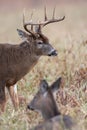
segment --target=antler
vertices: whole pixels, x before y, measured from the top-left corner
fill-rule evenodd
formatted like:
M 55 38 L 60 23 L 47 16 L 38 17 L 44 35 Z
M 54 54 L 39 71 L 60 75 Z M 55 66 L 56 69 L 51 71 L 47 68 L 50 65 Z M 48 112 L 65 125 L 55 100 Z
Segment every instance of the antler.
M 30 33 L 34 36 L 36 36 L 35 33 L 41 33 L 41 28 L 47 25 L 48 24 L 52 23 L 57 22 L 63 21 L 65 18 L 65 16 L 63 16 L 63 17 L 59 19 L 55 19 L 54 17 L 55 13 L 55 9 L 54 7 L 52 19 L 48 20 L 46 12 L 46 6 L 44 9 L 44 13 L 45 17 L 44 15 L 44 21 L 43 22 L 35 23 L 32 22 L 32 18 L 33 12 L 31 16 L 31 21 L 30 21 L 26 23 L 25 22 L 24 13 L 23 16 L 23 25 L 25 30 Z M 31 30 L 30 30 L 26 27 L 29 25 L 31 25 Z M 35 28 L 36 32 L 33 31 L 33 26 L 35 26 Z
M 45 21 L 39 24 L 43 25 L 43 27 L 46 26 L 46 25 L 51 23 L 63 21 L 65 18 L 65 16 L 63 16 L 63 17 L 59 19 L 55 19 L 54 17 L 55 13 L 55 7 L 53 11 L 53 15 L 52 19 L 48 20 L 46 12 L 46 7 L 44 8 L 45 16 Z
M 23 11 L 23 25 L 24 29 L 35 37 L 36 36 L 34 31 L 33 33 L 33 29 L 32 18 L 33 12 L 31 15 L 31 21 L 27 23 L 25 21 L 25 15 Z M 29 25 L 31 25 L 31 30 L 26 27 Z

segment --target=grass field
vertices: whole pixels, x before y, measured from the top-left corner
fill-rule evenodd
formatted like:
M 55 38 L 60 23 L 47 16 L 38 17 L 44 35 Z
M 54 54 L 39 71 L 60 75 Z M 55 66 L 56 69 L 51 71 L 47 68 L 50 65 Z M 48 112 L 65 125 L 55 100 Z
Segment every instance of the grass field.
M 74 118 L 78 120 L 82 128 L 82 130 L 87 130 L 87 4 L 82 4 L 80 5 L 68 5 L 58 6 L 56 12 L 56 17 L 59 16 L 65 15 L 66 19 L 60 23 L 52 24 L 47 27 L 46 26 L 43 30 L 44 34 L 49 37 L 50 41 L 50 42 L 58 51 L 58 56 L 56 57 L 41 57 L 38 63 L 28 75 L 24 77 L 21 81 L 18 82 L 18 91 L 19 95 L 23 95 L 27 100 L 27 104 L 31 100 L 37 91 L 38 89 L 38 85 L 41 79 L 46 78 L 50 85 L 57 77 L 61 76 L 63 82 L 60 90 L 57 94 L 57 101 L 60 111 L 64 114 L 68 114 L 72 116 Z M 34 126 L 42 121 L 41 115 L 37 113 L 30 111 L 26 111 L 26 104 L 21 105 L 19 110 L 15 111 L 12 105 L 10 98 L 9 98 L 7 102 L 6 111 L 1 115 L 0 116 L 0 130 L 27 130 L 30 128 L 34 127 Z M 23 30 L 22 23 L 22 11 L 21 8 L 18 12 L 18 10 L 13 12 L 10 11 L 6 12 L 0 12 L 0 42 L 5 43 L 3 42 L 17 43 L 17 44 L 21 42 L 16 30 L 18 28 L 22 28 Z M 43 11 L 41 8 L 34 11 L 34 18 L 37 19 L 43 18 L 42 13 L 43 15 Z M 26 14 L 26 18 L 28 21 L 30 14 L 31 10 L 27 9 Z M 51 15 L 52 10 L 49 7 L 48 12 L 49 18 Z

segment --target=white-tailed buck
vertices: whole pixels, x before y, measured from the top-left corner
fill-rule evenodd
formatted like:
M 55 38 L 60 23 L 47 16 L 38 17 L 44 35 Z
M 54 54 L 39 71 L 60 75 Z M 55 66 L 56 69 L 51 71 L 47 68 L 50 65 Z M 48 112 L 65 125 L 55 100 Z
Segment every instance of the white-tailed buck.
M 31 101 L 27 107 L 28 107 L 28 109 L 36 111 L 39 111 L 42 115 L 45 121 L 40 125 L 39 125 L 32 129 L 33 130 L 76 130 L 72 128 L 76 125 L 75 124 L 71 117 L 67 115 L 62 115 L 58 109 L 57 104 L 56 106 L 56 101 L 55 101 L 53 93 L 57 91 L 59 89 L 61 82 L 61 78 L 60 78 L 58 79 L 50 86 L 48 84 L 46 81 L 47 80 L 42 80 L 40 84 L 40 88 L 37 93 L 34 97 L 32 101 Z
M 53 18 L 49 20 L 47 19 L 46 10 L 45 8 L 45 20 L 42 22 L 36 23 L 29 21 L 27 24 L 24 19 L 24 14 L 23 17 L 23 26 L 26 32 L 25 32 L 21 30 L 17 29 L 18 33 L 23 40 L 23 42 L 19 44 L 14 45 L 8 44 L 0 44 L 0 106 L 2 111 L 4 111 L 6 101 L 5 90 L 5 86 L 6 86 L 8 90 L 13 103 L 16 109 L 19 103 L 17 92 L 17 91 L 14 90 L 17 89 L 15 85 L 17 81 L 18 81 L 30 71 L 38 61 L 41 56 L 56 56 L 57 54 L 56 50 L 52 47 L 47 37 L 42 34 L 42 31 L 41 31 L 43 27 L 51 23 L 58 22 L 64 20 L 65 16 L 59 19 L 55 19 L 54 16 L 54 11 L 53 14 Z M 31 27 L 29 30 L 28 26 L 32 26 Z

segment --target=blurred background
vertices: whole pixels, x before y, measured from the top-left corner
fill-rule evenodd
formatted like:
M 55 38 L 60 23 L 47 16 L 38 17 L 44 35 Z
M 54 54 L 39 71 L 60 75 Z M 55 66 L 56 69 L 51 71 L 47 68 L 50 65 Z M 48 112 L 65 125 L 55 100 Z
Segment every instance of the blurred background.
M 15 0 L 17 1 L 11 0 L 0 0 L 1 9 L 2 8 L 4 8 L 4 10 L 9 10 L 10 9 L 14 10 L 17 9 L 21 9 L 25 7 L 26 6 L 28 8 L 32 8 L 32 7 L 36 8 L 37 6 L 37 8 L 45 4 L 51 6 L 53 6 L 53 3 L 55 5 L 59 4 L 57 5 L 62 4 L 75 4 L 73 3 L 77 4 L 81 4 L 86 2 L 86 0 L 17 0 L 19 1 Z
M 60 90 L 57 94 L 57 102 L 60 110 L 63 114 L 67 114 L 78 120 L 80 125 L 81 125 L 82 130 L 87 130 L 87 0 L 0 0 L 0 42 L 3 43 L 19 44 L 22 40 L 18 35 L 16 30 L 17 28 L 25 30 L 23 28 L 23 11 L 25 8 L 25 18 L 27 22 L 28 20 L 29 22 L 32 11 L 33 11 L 33 21 L 42 20 L 44 19 L 44 5 L 48 6 L 47 7 L 47 10 L 48 18 L 51 18 L 53 9 L 56 5 L 56 12 L 55 16 L 56 18 L 61 17 L 65 15 L 66 17 L 64 21 L 58 23 L 54 23 L 47 26 L 43 29 L 43 33 L 49 38 L 50 42 L 58 52 L 58 56 L 49 58 L 50 57 L 41 57 L 41 58 L 38 63 L 32 70 L 29 74 L 25 76 L 22 80 L 18 82 L 18 91 L 19 95 L 23 95 L 26 99 L 26 102 L 30 102 L 33 97 L 38 90 L 38 85 L 41 79 L 45 78 L 49 83 L 50 84 L 58 78 L 56 77 L 62 76 L 63 83 Z M 19 130 L 19 129 L 23 130 L 27 130 L 30 128 L 34 127 L 34 126 L 42 121 L 41 115 L 37 113 L 29 111 L 27 114 L 26 109 L 26 103 L 25 103 L 21 105 L 19 110 L 15 112 L 10 99 L 8 96 L 8 100 L 6 108 L 6 112 L 2 115 L 0 117 L 0 130 Z
M 29 7 L 37 7 L 42 6 L 42 4 L 52 5 L 55 4 L 59 4 L 57 5 L 62 4 L 68 4 L 66 3 L 70 4 L 74 3 L 78 4 L 86 2 L 86 0 L 53 0 L 55 1 L 51 0 L 17 0 L 19 1 L 15 0 L 17 1 L 11 0 L 0 0 L 0 2 L 2 6 L 0 7 L 4 8 L 2 7 L 9 9 L 10 6 L 12 9 L 16 9 L 24 7 L 24 6 Z
M 59 33 L 66 31 L 68 31 L 71 29 L 77 32 L 77 36 L 78 34 L 83 33 L 83 29 L 81 30 L 82 32 L 81 32 L 79 33 L 79 28 L 80 29 L 84 27 L 85 30 L 86 29 L 87 25 L 86 22 L 87 18 L 86 7 L 87 9 L 87 4 L 86 0 L 20 0 L 16 1 L 12 0 L 0 0 L 0 37 L 1 35 L 0 40 L 2 42 L 8 41 L 17 42 L 18 40 L 16 29 L 19 27 L 19 28 L 23 28 L 22 19 L 23 11 L 25 8 L 26 14 L 26 20 L 28 21 L 30 17 L 32 10 L 34 13 L 34 18 L 33 16 L 34 21 L 37 21 L 38 19 L 43 20 L 44 12 L 43 13 L 45 4 L 47 7 L 48 16 L 51 17 L 52 13 L 52 9 L 56 6 L 56 17 L 60 17 L 64 15 L 67 17 L 61 26 L 61 23 L 57 24 L 54 24 L 53 28 L 52 25 L 49 25 L 50 29 L 57 31 Z M 55 26 L 58 27 L 58 30 L 54 30 Z M 86 32 L 84 29 L 85 32 L 86 34 Z M 56 37 L 56 32 L 55 35 Z M 58 35 L 57 36 L 58 38 Z M 53 40 L 53 37 L 52 38 Z

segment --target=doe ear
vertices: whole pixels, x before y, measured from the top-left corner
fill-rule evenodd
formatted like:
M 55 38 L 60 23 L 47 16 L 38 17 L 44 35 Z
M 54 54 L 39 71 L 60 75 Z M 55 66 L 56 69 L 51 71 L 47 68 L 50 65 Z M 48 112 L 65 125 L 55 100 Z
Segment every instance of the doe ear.
M 40 91 L 41 93 L 45 93 L 48 89 L 48 84 L 46 80 L 42 80 L 40 83 Z
M 19 35 L 22 39 L 23 40 L 27 40 L 29 35 L 25 32 L 19 29 L 17 29 Z
M 60 87 L 61 81 L 62 78 L 60 76 L 51 86 L 51 88 L 52 92 L 56 92 Z

